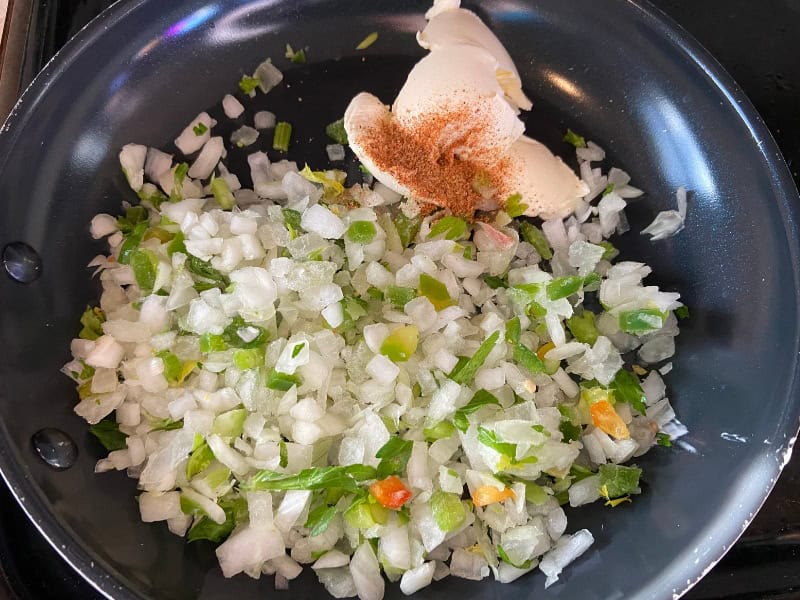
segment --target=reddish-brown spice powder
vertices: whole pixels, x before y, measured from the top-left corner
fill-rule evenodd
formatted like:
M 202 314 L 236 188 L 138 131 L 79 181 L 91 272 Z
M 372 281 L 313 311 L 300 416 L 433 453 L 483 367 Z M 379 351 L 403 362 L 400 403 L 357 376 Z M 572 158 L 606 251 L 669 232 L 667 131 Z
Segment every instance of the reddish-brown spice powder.
M 486 204 L 486 190 L 495 190 L 495 196 L 500 197 L 509 168 L 507 159 L 498 159 L 476 141 L 482 124 L 479 115 L 471 108 L 465 106 L 454 110 L 426 115 L 418 119 L 409 127 L 403 127 L 393 118 L 384 119 L 377 123 L 361 142 L 363 149 L 380 170 L 393 176 L 397 181 L 406 186 L 415 198 L 448 210 L 459 216 L 472 217 L 479 206 Z M 449 135 L 453 124 L 472 123 L 456 138 Z

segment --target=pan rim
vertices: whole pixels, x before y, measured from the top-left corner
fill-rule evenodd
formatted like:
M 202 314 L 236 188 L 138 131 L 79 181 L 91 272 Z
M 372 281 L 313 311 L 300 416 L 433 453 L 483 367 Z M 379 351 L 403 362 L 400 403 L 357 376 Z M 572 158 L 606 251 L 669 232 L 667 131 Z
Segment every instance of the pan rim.
M 782 217 L 792 263 L 793 285 L 796 297 L 800 298 L 800 237 L 797 224 L 800 219 L 800 206 L 797 189 L 782 154 L 763 120 L 739 86 L 712 55 L 682 27 L 646 0 L 620 0 L 646 27 L 708 76 L 722 99 L 735 110 L 741 123 L 745 124 L 763 160 L 759 167 L 769 173 L 775 201 Z M 59 555 L 94 588 L 107 598 L 140 598 L 129 581 L 118 571 L 84 547 L 78 536 L 50 510 L 42 492 L 29 476 L 16 449 L 9 440 L 4 419 L 0 415 L 0 474 L 29 519 Z M 77 58 L 91 47 L 93 39 L 105 35 L 123 24 L 127 15 L 154 0 L 117 0 L 76 34 L 44 67 L 22 94 L 0 130 L 0 173 L 4 170 L 9 152 L 26 125 L 31 111 L 48 92 L 70 69 Z M 787 440 L 782 460 L 773 466 L 770 492 L 790 458 L 800 425 L 800 339 L 796 330 L 793 341 L 794 354 L 784 411 L 776 425 L 776 433 L 782 433 Z M 744 531 L 744 526 L 735 535 L 719 538 L 719 549 L 694 569 L 692 578 L 669 581 L 675 590 L 673 597 L 680 597 L 695 585 L 725 554 Z M 738 510 L 745 525 L 761 507 L 768 496 L 768 491 L 760 500 Z

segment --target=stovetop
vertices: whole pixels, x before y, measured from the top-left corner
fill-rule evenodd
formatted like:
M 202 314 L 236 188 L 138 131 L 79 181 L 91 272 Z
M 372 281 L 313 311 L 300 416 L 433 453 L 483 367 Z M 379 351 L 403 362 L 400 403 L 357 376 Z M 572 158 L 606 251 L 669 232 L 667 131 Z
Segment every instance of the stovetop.
M 740 84 L 755 105 L 774 135 L 786 158 L 796 182 L 800 180 L 800 0 L 771 0 L 767 2 L 746 0 L 651 0 L 702 42 Z M 740 540 L 720 563 L 686 596 L 687 600 L 754 600 L 758 599 L 781 600 L 800 598 L 800 457 L 795 456 L 761 511 Z M 63 562 L 32 526 L 5 487 L 0 486 L 0 600 L 40 600 L 54 598 L 69 600 L 95 600 L 99 595 Z M 27 41 L 22 49 L 20 90 L 67 39 L 112 2 L 108 0 L 38 0 L 31 11 Z

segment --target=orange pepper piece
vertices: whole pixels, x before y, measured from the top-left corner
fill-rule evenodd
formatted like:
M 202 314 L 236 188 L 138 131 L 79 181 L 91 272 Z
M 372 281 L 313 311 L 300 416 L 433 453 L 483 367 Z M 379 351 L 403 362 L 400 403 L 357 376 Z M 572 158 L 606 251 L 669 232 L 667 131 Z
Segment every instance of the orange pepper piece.
M 553 342 L 548 342 L 539 348 L 536 353 L 539 358 L 543 361 L 545 360 L 545 355 L 556 346 Z
M 369 490 L 373 497 L 384 507 L 396 510 L 400 508 L 412 498 L 412 493 L 397 476 L 393 475 L 385 479 L 377 481 L 370 485 Z
M 494 486 L 488 485 L 478 487 L 472 496 L 472 500 L 475 506 L 485 506 L 494 503 L 501 502 L 507 499 L 515 499 L 516 497 L 514 491 L 508 488 L 501 490 Z
M 590 407 L 590 413 L 594 425 L 609 435 L 617 439 L 626 439 L 630 438 L 630 433 L 625 423 L 609 402 L 605 400 L 592 403 Z

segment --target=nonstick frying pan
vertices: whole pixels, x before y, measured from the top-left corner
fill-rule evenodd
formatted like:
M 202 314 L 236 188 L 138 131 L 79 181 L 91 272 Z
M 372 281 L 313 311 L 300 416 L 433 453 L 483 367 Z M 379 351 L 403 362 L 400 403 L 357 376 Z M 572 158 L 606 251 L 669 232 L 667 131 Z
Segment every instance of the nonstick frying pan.
M 638 462 L 645 470 L 644 494 L 617 510 L 595 505 L 570 511 L 570 529 L 590 527 L 597 543 L 563 574 L 562 581 L 543 593 L 543 576 L 532 575 L 505 586 L 449 578 L 418 593 L 420 598 L 667 598 L 679 596 L 712 567 L 747 526 L 787 462 L 798 427 L 798 194 L 768 130 L 738 87 L 695 41 L 646 2 L 619 0 L 508 0 L 470 4 L 508 46 L 535 105 L 527 130 L 556 149 L 566 126 L 582 132 L 607 149 L 610 163 L 627 169 L 647 194 L 628 211 L 635 232 L 671 203 L 679 184 L 691 190 L 688 224 L 679 236 L 652 244 L 634 232 L 619 238 L 624 259 L 642 259 L 653 266 L 660 286 L 681 291 L 693 314 L 682 330 L 669 392 L 690 433 L 681 447 L 655 450 Z M 209 545 L 184 543 L 161 526 L 139 523 L 134 482 L 121 474 L 93 475 L 93 465 L 104 452 L 71 410 L 76 401 L 71 383 L 59 374 L 82 308 L 98 294 L 84 264 L 101 249 L 87 234 L 92 214 L 118 211 L 122 200 L 130 200 L 115 154 L 128 141 L 164 147 L 198 111 L 211 107 L 263 58 L 271 55 L 284 68 L 288 85 L 259 101 L 296 125 L 292 160 L 324 161 L 323 126 L 341 115 L 351 95 L 366 88 L 389 102 L 420 52 L 413 39 L 427 5 L 417 1 L 179 0 L 123 0 L 77 35 L 42 72 L 20 101 L 0 134 L 0 244 L 8 277 L 0 277 L 0 471 L 26 512 L 59 553 L 104 595 L 117 598 L 254 598 L 273 593 L 271 581 L 223 580 Z M 33 435 L 50 427 L 43 441 L 73 440 L 78 458 L 69 469 L 54 469 L 39 458 Z M 292 583 L 291 598 L 319 597 L 323 589 L 308 576 Z M 308 64 L 290 66 L 280 61 L 286 43 L 307 47 Z M 377 30 L 380 40 L 363 54 L 353 48 L 367 33 Z M 400 597 L 398 586 L 388 586 L 387 596 Z

